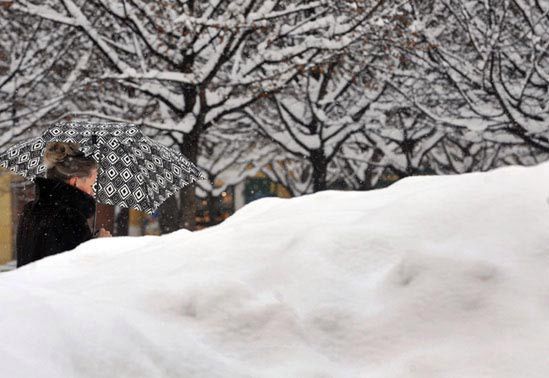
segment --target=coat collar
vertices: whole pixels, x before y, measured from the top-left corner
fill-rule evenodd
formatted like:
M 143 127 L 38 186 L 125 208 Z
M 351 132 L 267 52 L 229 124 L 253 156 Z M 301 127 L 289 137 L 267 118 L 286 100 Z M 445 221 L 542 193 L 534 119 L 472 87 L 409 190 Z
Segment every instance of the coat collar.
M 36 177 L 34 181 L 36 186 L 36 201 L 40 203 L 49 204 L 73 208 L 79 211 L 88 219 L 95 211 L 95 198 L 77 188 L 59 180 L 49 179 L 40 177 Z

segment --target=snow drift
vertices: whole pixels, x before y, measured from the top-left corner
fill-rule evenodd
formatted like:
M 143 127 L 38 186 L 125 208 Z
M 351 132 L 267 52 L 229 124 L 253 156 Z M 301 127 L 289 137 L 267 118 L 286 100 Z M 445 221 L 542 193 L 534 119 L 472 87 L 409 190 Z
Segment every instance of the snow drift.
M 549 365 L 549 164 L 528 168 L 506 168 L 487 173 L 445 177 L 418 177 L 405 179 L 384 190 L 368 192 L 325 192 L 294 199 L 263 199 L 246 206 L 221 225 L 199 232 L 182 231 L 160 237 L 102 239 L 91 241 L 68 253 L 54 256 L 0 276 L 0 368 L 4 377 L 461 377 L 548 377 Z

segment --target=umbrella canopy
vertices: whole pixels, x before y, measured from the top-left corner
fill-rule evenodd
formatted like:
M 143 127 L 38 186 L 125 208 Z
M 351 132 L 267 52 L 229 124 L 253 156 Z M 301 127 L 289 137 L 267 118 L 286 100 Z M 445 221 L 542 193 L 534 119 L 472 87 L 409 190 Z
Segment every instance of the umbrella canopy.
M 181 154 L 147 137 L 135 125 L 123 123 L 61 122 L 50 127 L 39 137 L 14 145 L 0 156 L 0 166 L 8 169 L 31 180 L 46 173 L 46 167 L 41 163 L 46 143 L 55 141 L 79 143 L 83 152 L 87 155 L 92 155 L 98 163 L 98 172 L 96 200 L 101 203 L 131 208 L 150 213 L 154 212 L 167 198 L 183 187 L 204 178 L 204 174 Z

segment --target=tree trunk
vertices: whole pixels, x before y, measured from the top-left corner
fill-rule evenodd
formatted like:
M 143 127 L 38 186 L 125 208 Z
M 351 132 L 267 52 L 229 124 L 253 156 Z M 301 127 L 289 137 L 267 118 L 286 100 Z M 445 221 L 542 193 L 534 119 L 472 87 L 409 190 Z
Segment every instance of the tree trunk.
M 179 227 L 190 230 L 194 230 L 196 226 L 196 197 L 194 184 L 189 184 L 180 191 L 179 217 L 180 221 Z M 179 146 L 181 152 L 187 159 L 196 164 L 198 155 L 199 139 L 202 128 L 197 123 L 192 131 L 184 136 L 183 141 Z
M 165 234 L 170 233 L 179 229 L 180 222 L 179 221 L 179 213 L 177 199 L 175 195 L 171 195 L 167 200 L 163 202 L 159 208 L 159 225 L 161 234 Z
M 311 155 L 310 160 L 312 165 L 313 171 L 313 192 L 316 192 L 326 190 L 327 182 L 327 174 L 328 160 L 325 155 L 323 150 L 319 149 L 311 151 Z
M 180 200 L 178 205 L 175 195 L 167 199 L 160 207 L 160 216 L 159 220 L 161 232 L 164 234 L 183 228 L 190 230 L 195 230 L 196 226 L 196 203 L 195 184 L 189 184 L 180 190 L 178 194 Z M 178 145 L 181 153 L 190 161 L 196 164 L 198 155 L 198 144 L 200 133 L 202 128 L 197 125 L 193 129 L 189 134 L 185 134 L 182 143 Z
M 180 205 L 178 209 L 179 228 L 183 228 L 189 230 L 195 230 L 196 226 L 196 221 L 195 216 L 196 210 L 195 187 L 191 185 L 182 189 L 179 194 L 180 196 Z
M 217 197 L 214 196 L 210 193 L 208 193 L 207 200 L 207 204 L 209 219 L 208 226 L 213 226 L 219 223 L 219 209 L 217 203 Z

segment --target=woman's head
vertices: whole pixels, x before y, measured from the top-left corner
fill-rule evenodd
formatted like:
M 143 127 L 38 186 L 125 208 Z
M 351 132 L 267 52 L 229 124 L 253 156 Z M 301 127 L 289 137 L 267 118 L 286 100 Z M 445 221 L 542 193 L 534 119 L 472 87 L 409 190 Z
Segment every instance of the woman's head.
M 44 163 L 47 168 L 46 177 L 50 179 L 56 179 L 76 187 L 90 195 L 93 195 L 93 186 L 97 177 L 97 165 L 94 159 L 85 155 L 79 148 L 79 145 L 75 143 L 55 142 L 51 142 L 46 145 L 44 157 Z

